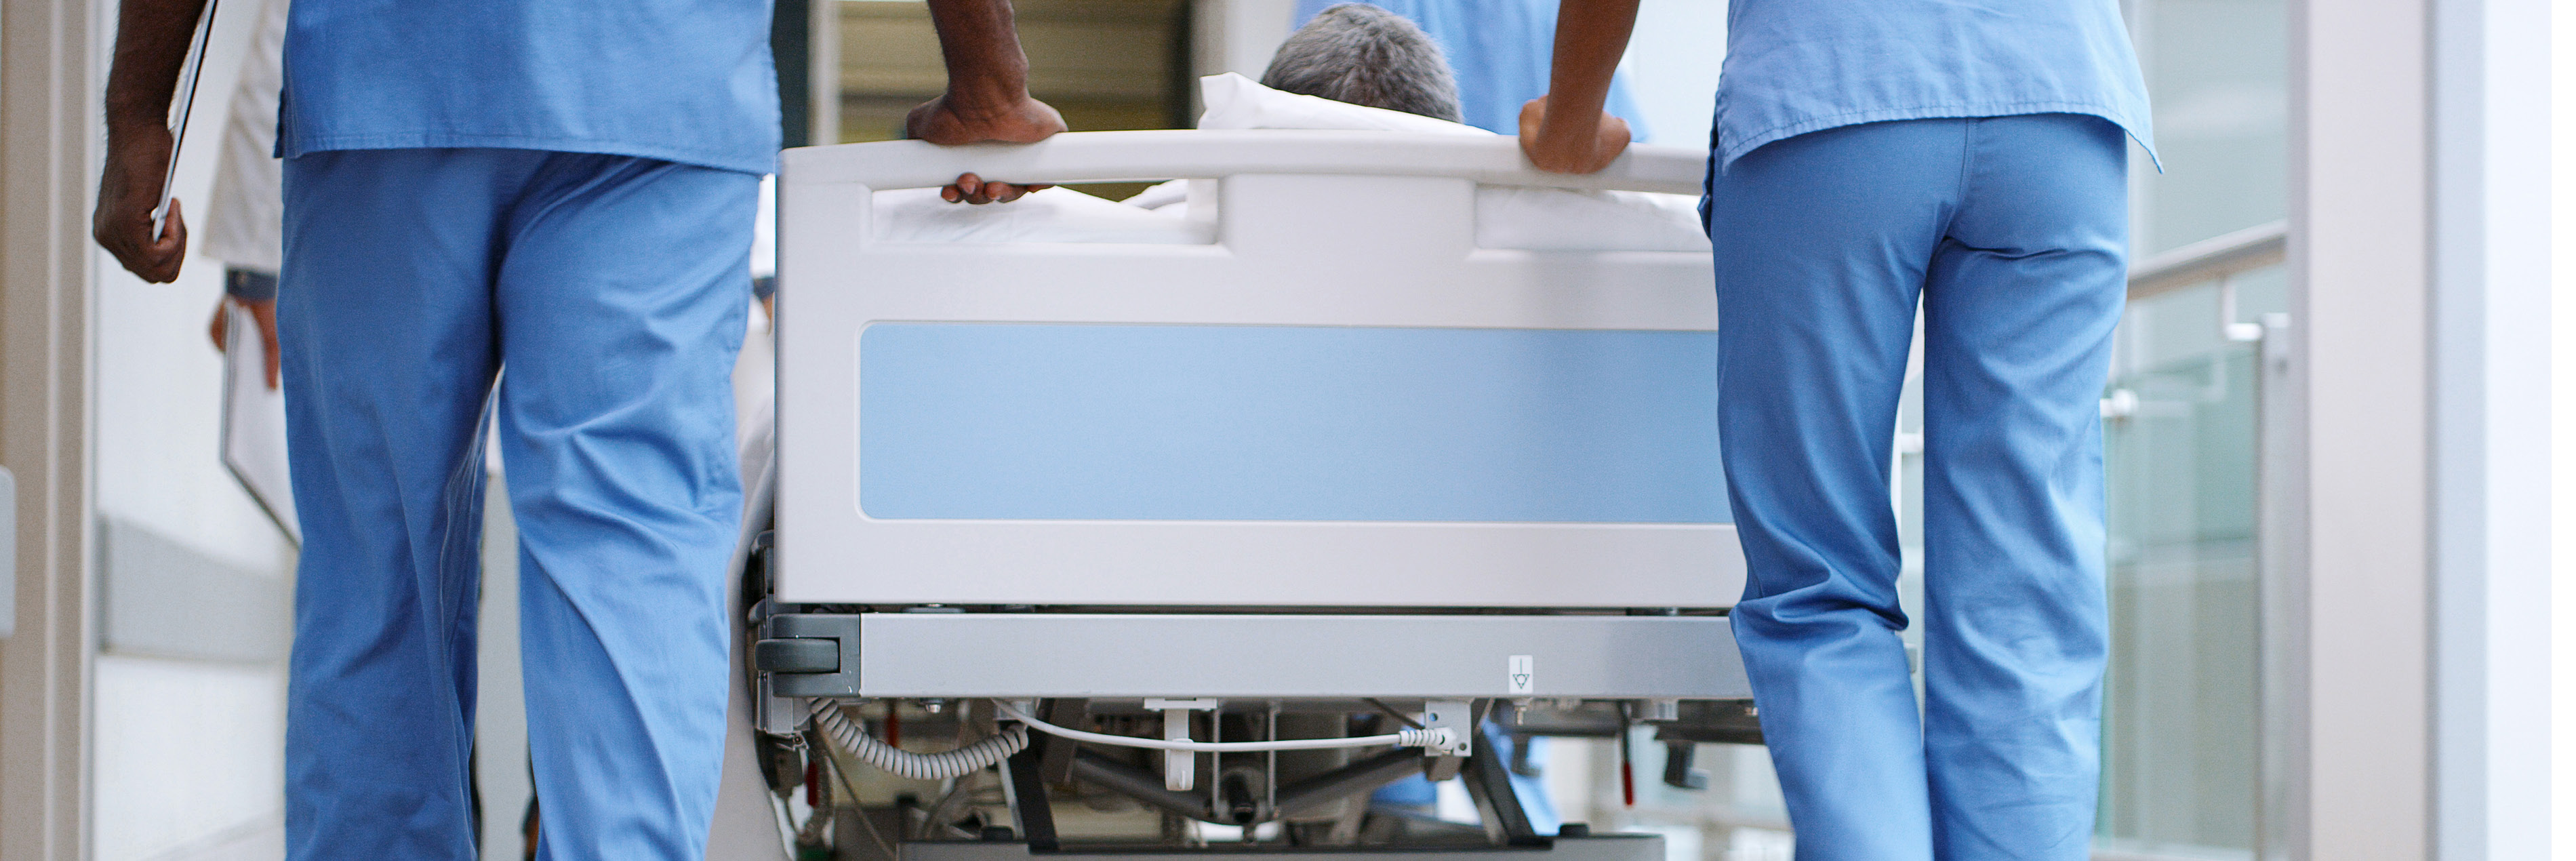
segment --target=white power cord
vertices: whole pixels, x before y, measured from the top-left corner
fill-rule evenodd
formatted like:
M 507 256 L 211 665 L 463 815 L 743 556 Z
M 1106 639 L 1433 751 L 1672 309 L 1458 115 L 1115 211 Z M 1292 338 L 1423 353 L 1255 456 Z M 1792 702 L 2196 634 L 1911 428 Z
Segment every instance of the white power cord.
M 1056 726 L 1029 715 L 1007 701 L 995 700 L 995 704 L 1002 715 L 1045 733 L 1074 740 L 1113 745 L 1172 751 L 1207 752 L 1251 752 L 1397 746 L 1449 750 L 1456 744 L 1451 730 L 1445 727 L 1425 729 L 1409 728 L 1393 734 L 1358 737 L 1231 742 L 1204 742 L 1151 739 L 1096 733 Z
M 842 713 L 836 702 L 826 698 L 815 698 L 812 704 L 812 713 L 816 726 L 860 760 L 902 777 L 925 780 L 938 780 L 964 776 L 994 765 L 1025 749 L 1029 743 L 1027 728 L 1006 727 L 997 735 L 951 751 L 924 754 L 901 750 L 876 739 Z

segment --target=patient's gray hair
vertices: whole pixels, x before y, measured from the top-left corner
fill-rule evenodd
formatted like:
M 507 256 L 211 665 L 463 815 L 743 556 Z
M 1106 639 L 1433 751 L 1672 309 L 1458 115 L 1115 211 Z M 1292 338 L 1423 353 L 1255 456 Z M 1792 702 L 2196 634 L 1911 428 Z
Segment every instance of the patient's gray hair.
M 1326 9 L 1285 41 L 1266 70 L 1260 83 L 1274 89 L 1354 104 L 1406 112 L 1456 122 L 1463 117 L 1454 75 L 1437 43 L 1411 21 L 1377 6 L 1351 2 Z

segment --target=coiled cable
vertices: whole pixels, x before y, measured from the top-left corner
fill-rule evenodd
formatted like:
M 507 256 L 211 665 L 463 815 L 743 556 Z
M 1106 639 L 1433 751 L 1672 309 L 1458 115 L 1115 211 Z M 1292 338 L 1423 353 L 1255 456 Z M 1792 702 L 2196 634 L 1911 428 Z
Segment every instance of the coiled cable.
M 902 750 L 872 737 L 828 698 L 815 698 L 812 707 L 812 715 L 816 726 L 830 738 L 859 759 L 893 774 L 910 779 L 937 780 L 964 776 L 994 765 L 1025 749 L 1031 741 L 1025 726 L 1004 726 L 999 734 L 950 751 L 925 754 Z
M 1356 737 L 1232 742 L 1204 742 L 1152 739 L 1089 732 L 1057 726 L 1028 715 L 1007 701 L 995 700 L 1000 715 L 1046 733 L 1078 741 L 1161 750 L 1200 752 L 1248 752 L 1397 746 L 1450 749 L 1455 740 L 1451 730 L 1445 727 L 1404 729 L 1392 734 Z

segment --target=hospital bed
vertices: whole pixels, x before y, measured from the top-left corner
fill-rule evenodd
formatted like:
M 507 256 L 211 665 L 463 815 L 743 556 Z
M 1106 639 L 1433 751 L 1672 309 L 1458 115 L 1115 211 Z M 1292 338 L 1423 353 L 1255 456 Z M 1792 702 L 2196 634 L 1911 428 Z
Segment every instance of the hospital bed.
M 1463 778 L 1485 821 L 1449 851 L 1631 861 L 1662 857 L 1655 838 L 1538 833 L 1516 797 L 1501 742 L 1513 735 L 1617 736 L 1648 725 L 1686 757 L 1689 742 L 1758 739 L 1726 617 L 1743 577 L 1715 450 L 1715 307 L 1707 252 L 1477 248 L 1474 197 L 1479 184 L 1698 194 L 1704 153 L 1639 145 L 1602 174 L 1564 177 L 1530 170 L 1511 139 L 1326 131 L 1065 133 L 1039 145 L 942 148 L 902 141 L 787 150 L 780 179 L 776 459 L 756 488 L 746 585 L 753 712 L 771 785 L 815 799 L 841 792 L 843 856 L 966 861 L 1204 843 L 1207 822 L 1270 836 L 1269 855 L 1370 843 L 1358 831 L 1367 792 L 1408 774 Z M 941 185 L 968 171 L 1016 182 L 1192 181 L 1183 237 L 1159 244 L 890 242 L 878 238 L 873 193 Z M 1164 827 L 1142 838 L 1089 839 L 1062 824 L 1107 797 L 1157 813 Z M 880 778 L 915 790 L 887 797 L 857 784 Z

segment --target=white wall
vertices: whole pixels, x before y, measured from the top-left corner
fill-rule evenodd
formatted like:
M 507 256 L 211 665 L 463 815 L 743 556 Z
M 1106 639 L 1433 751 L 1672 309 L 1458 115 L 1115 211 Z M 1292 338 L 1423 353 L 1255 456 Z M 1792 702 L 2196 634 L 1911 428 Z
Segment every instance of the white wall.
M 243 844 L 273 844 L 282 851 L 282 746 L 285 682 L 282 668 L 108 656 L 98 658 L 95 694 L 99 735 L 95 768 L 97 790 L 94 847 L 97 860 L 205 858 L 222 849 Z
M 2550 637 L 2551 479 L 2534 465 L 2551 460 L 2550 190 L 2532 179 L 2551 171 L 2549 0 L 2435 0 L 2433 25 L 2434 217 L 2433 395 L 2435 682 L 2435 853 L 2440 859 L 2547 858 L 2550 839 L 2548 765 L 2532 753 L 2549 748 L 2549 653 L 2529 646 Z
M 2576 553 L 2567 548 L 2576 540 L 2576 149 L 2576 44 L 2576 15 L 2561 7 L 2551 19 L 2550 126 L 2555 149 L 2547 181 L 2551 189 L 2551 232 L 2552 334 L 2550 369 L 2552 439 L 2550 531 L 2555 542 L 2549 567 L 2552 574 L 2550 668 L 2550 797 L 2546 800 L 2554 823 L 2576 824 L 2576 623 Z M 2551 835 L 2554 858 L 2576 853 L 2576 837 L 2563 830 Z

